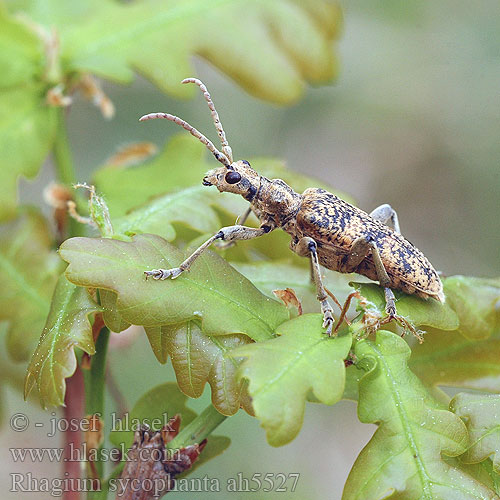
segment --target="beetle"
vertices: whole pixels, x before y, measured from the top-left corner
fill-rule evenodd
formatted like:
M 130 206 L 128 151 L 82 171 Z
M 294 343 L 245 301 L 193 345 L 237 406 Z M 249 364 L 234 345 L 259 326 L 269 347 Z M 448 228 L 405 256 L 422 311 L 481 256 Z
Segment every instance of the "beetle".
M 145 271 L 145 276 L 160 280 L 177 277 L 189 269 L 193 262 L 217 239 L 228 242 L 258 238 L 280 227 L 291 236 L 290 249 L 300 255 L 311 259 L 311 272 L 323 316 L 323 327 L 329 336 L 333 334 L 334 316 L 322 279 L 320 266 L 342 273 L 357 273 L 376 281 L 384 288 L 387 318 L 383 322 L 401 319 L 407 324 L 406 320 L 397 316 L 393 289 L 445 303 L 442 283 L 438 274 L 424 254 L 401 235 L 397 214 L 388 204 L 381 205 L 369 214 L 323 189 L 315 188 L 306 189 L 302 194 L 296 192 L 281 179 L 269 179 L 258 174 L 246 160 L 235 161 L 217 112 L 207 88 L 198 78 L 187 78 L 181 83 L 194 83 L 200 88 L 209 107 L 223 150 L 218 150 L 210 140 L 181 118 L 167 113 L 152 113 L 142 116 L 139 121 L 162 118 L 180 125 L 203 143 L 223 166 L 209 171 L 202 181 L 204 186 L 214 186 L 221 192 L 228 192 L 240 195 L 251 204 L 239 224 L 222 228 L 199 247 L 177 267 L 172 269 L 156 269 Z M 243 226 L 244 222 L 252 211 L 262 224 L 257 228 Z

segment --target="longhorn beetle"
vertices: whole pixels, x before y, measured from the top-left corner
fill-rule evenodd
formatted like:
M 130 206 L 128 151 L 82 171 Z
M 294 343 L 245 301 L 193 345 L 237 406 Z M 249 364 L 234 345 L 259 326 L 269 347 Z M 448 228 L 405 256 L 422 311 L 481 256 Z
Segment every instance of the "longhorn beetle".
M 217 150 L 213 143 L 196 129 L 179 117 L 165 113 L 153 113 L 142 116 L 139 121 L 163 118 L 180 125 L 203 143 L 223 166 L 208 172 L 202 181 L 204 186 L 216 186 L 220 192 L 229 192 L 242 195 L 251 205 L 242 218 L 242 225 L 252 211 L 262 224 L 257 228 L 235 225 L 222 228 L 204 243 L 176 268 L 145 271 L 146 277 L 157 279 L 175 278 L 189 269 L 195 260 L 216 240 L 233 241 L 250 239 L 262 236 L 280 227 L 291 236 L 290 248 L 297 254 L 311 259 L 312 277 L 317 289 L 317 298 L 321 305 L 326 333 L 332 335 L 334 320 L 331 307 L 321 276 L 320 265 L 343 274 L 355 272 L 377 281 L 384 287 L 387 316 L 383 323 L 396 319 L 407 325 L 407 321 L 396 315 L 395 297 L 391 289 L 396 289 L 428 299 L 432 298 L 444 303 L 445 299 L 440 278 L 423 253 L 401 235 L 397 214 L 388 204 L 381 205 L 369 214 L 326 191 L 318 188 L 309 188 L 299 195 L 281 179 L 269 179 L 258 174 L 246 160 L 233 161 L 233 155 L 209 92 L 204 84 L 196 78 L 187 78 L 181 83 L 193 83 L 199 86 L 209 107 L 222 147 L 222 151 Z

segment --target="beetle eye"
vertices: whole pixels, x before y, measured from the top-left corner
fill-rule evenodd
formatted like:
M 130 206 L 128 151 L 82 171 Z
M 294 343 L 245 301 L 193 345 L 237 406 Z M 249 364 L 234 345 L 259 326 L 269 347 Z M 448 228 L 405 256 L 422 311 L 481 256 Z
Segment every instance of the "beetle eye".
M 225 181 L 229 184 L 233 184 L 237 183 L 241 180 L 241 176 L 238 172 L 234 171 L 229 171 L 225 176 Z

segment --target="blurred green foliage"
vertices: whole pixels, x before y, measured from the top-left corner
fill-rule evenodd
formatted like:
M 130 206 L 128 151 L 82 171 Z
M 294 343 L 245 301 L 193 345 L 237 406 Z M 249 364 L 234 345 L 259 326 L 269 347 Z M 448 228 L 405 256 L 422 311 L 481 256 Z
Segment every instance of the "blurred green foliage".
M 463 498 L 498 495 L 498 437 L 494 432 L 495 396 L 460 394 L 452 400 L 436 386 L 450 386 L 499 393 L 499 280 L 455 276 L 444 280 L 448 301 L 445 307 L 398 294 L 398 311 L 427 330 L 423 345 L 410 340 L 411 349 L 392 332 L 379 331 L 376 338 L 364 338 L 363 307 L 356 321 L 336 339 L 325 339 L 318 330 L 319 314 L 287 319 L 295 314 L 273 299 L 272 290 L 292 285 L 307 312 L 318 312 L 314 288 L 309 284 L 307 261 L 286 252 L 287 236 L 279 233 L 225 250 L 207 255 L 187 281 L 153 283 L 140 280 L 141 271 L 171 259 L 174 264 L 194 245 L 243 212 L 244 201 L 197 186 L 204 172 L 214 164 L 205 158 L 202 145 L 183 134 L 167 142 L 159 155 L 125 165 L 102 160 L 126 141 L 171 135 L 173 127 L 135 124 L 137 117 L 157 105 L 211 128 L 209 114 L 199 100 L 181 106 L 140 79 L 125 90 L 109 82 L 102 89 L 94 75 L 115 83 L 131 83 L 135 71 L 174 98 L 191 97 L 196 89 L 177 83 L 193 73 L 193 55 L 197 71 L 207 75 L 232 145 L 264 175 L 283 178 L 299 191 L 312 185 L 353 192 L 366 207 L 388 201 L 398 209 L 405 234 L 431 249 L 443 271 L 491 275 L 498 258 L 498 218 L 485 216 L 498 210 L 498 79 L 500 71 L 494 1 L 474 6 L 466 2 L 350 2 L 345 6 L 344 71 L 336 90 L 307 91 L 304 102 L 288 109 L 270 110 L 226 83 L 203 60 L 208 61 L 252 95 L 279 104 L 292 104 L 302 95 L 305 85 L 329 82 L 337 73 L 337 56 L 331 42 L 338 36 L 341 17 L 337 3 L 320 0 L 231 0 L 62 2 L 58 0 L 6 0 L 0 8 L 0 218 L 12 220 L 0 228 L 1 319 L 7 322 L 7 348 L 12 359 L 24 361 L 35 350 L 27 379 L 26 391 L 37 385 L 44 405 L 63 403 L 66 378 L 73 373 L 82 349 L 92 354 L 97 286 L 105 323 L 117 332 L 133 323 L 143 325 L 158 362 L 172 361 L 174 373 L 164 369 L 135 342 L 125 372 L 121 347 L 108 355 L 129 401 L 141 396 L 132 412 L 145 416 L 181 411 L 186 423 L 196 416 L 186 406 L 187 396 L 205 401 L 211 396 L 202 390 L 209 384 L 213 406 L 224 415 L 234 415 L 241 405 L 262 423 L 270 443 L 281 446 L 300 433 L 307 441 L 296 462 L 313 476 L 318 490 L 339 493 L 343 479 L 332 478 L 340 468 L 329 465 L 324 484 L 319 482 L 310 442 L 335 436 L 331 422 L 316 430 L 301 426 L 307 400 L 332 404 L 342 397 L 357 400 L 360 421 L 377 423 L 380 428 L 361 454 L 348 479 L 343 498 L 396 497 Z M 59 219 L 57 237 L 38 210 L 17 209 L 16 196 L 19 176 L 34 177 L 51 149 L 56 174 L 43 170 L 39 184 L 22 183 L 21 200 L 40 200 L 41 189 L 52 176 L 65 183 L 92 178 L 110 209 L 115 239 L 73 239 L 64 244 L 63 254 L 71 263 L 67 282 L 55 250 L 59 239 L 80 234 L 96 236 L 95 229 Z M 284 467 L 285 456 L 262 451 L 263 440 L 251 419 L 240 412 L 226 424 L 246 450 L 214 462 L 241 468 L 241 463 Z M 371 313 L 384 315 L 381 291 L 376 285 L 355 285 L 370 302 Z M 350 292 L 349 279 L 327 271 L 326 282 L 342 299 Z M 19 372 L 2 362 L 2 384 L 20 387 Z M 106 117 L 117 111 L 112 125 L 99 120 L 79 96 L 90 97 Z M 204 453 L 215 457 L 229 442 L 219 436 Z M 159 254 L 144 252 L 145 233 L 154 233 Z M 167 374 L 179 384 L 166 384 L 143 394 Z M 308 175 L 294 173 L 270 155 L 286 157 L 293 168 Z M 330 447 L 345 452 L 353 448 L 349 439 Z M 210 474 L 224 477 L 224 466 L 215 465 Z M 343 361 L 349 354 L 356 364 L 345 369 Z M 349 422 L 342 421 L 340 433 L 348 434 Z M 83 213 L 86 205 L 76 196 L 77 209 Z M 482 420 L 485 432 L 477 431 L 474 423 Z M 310 495 L 310 487 L 300 482 L 303 494 Z M 107 413 L 115 403 L 106 397 Z M 388 469 L 374 470 L 383 461 Z

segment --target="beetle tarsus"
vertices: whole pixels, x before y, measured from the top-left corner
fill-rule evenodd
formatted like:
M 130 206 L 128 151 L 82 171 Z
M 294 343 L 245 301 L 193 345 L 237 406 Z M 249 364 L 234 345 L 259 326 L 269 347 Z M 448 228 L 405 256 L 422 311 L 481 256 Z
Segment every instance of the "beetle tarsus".
M 164 280 L 168 278 L 174 279 L 178 277 L 184 270 L 179 267 L 178 268 L 166 269 L 154 269 L 150 271 L 144 271 L 146 278 L 151 277 L 156 280 Z
M 330 337 L 334 334 L 333 330 L 333 326 L 335 322 L 332 312 L 331 308 L 329 308 L 324 311 L 323 316 L 323 328 L 326 328 L 325 333 Z

